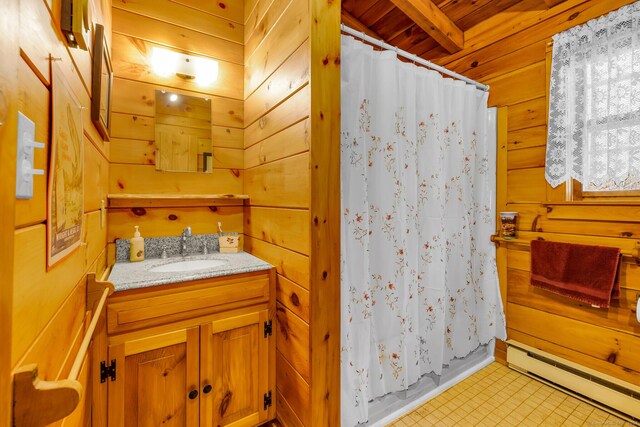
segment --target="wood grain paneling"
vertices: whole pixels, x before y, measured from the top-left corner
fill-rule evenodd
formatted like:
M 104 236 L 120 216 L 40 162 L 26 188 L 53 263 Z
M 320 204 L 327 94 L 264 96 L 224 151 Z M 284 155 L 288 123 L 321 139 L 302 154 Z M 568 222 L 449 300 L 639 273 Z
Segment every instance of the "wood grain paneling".
M 523 148 L 527 148 L 546 145 L 547 128 L 546 127 L 546 119 L 543 125 L 530 128 L 508 131 L 508 150 L 514 150 Z
M 309 386 L 300 375 L 289 363 L 281 353 L 277 351 L 276 361 L 277 383 L 277 389 L 288 407 L 293 411 L 292 415 L 299 419 L 306 426 L 311 425 L 311 420 L 310 393 Z M 289 418 L 285 418 L 288 414 L 279 412 L 277 417 L 285 420 L 286 425 L 295 424 L 295 421 L 289 421 Z
M 309 210 L 250 207 L 245 210 L 245 221 L 244 234 L 300 253 L 305 255 L 309 254 Z
M 544 60 L 534 64 L 507 74 L 496 77 L 490 80 L 486 80 L 486 84 L 490 85 L 489 105 L 510 105 L 523 102 L 544 96 L 546 91 L 545 79 L 546 67 Z M 522 82 L 527 82 L 527 84 L 522 84 Z
M 84 208 L 85 212 L 95 211 L 100 209 L 102 203 L 106 203 L 106 197 L 108 188 L 109 176 L 109 162 L 90 140 L 85 135 L 84 140 L 84 188 L 86 189 L 84 197 Z
M 544 173 L 544 168 L 538 167 L 536 168 L 509 170 L 507 176 L 507 199 L 509 203 L 524 203 L 545 200 L 546 192 Z
M 507 160 L 507 166 L 510 170 L 541 167 L 544 167 L 545 162 L 546 146 L 538 146 L 540 147 L 535 147 L 512 151 L 508 153 Z
M 287 57 L 309 37 L 309 2 L 292 0 L 277 20 L 277 24 L 266 36 L 254 51 L 245 50 L 245 83 L 244 92 L 246 98 L 259 86 L 285 61 Z
M 277 328 L 278 327 L 276 336 L 278 351 L 307 383 L 311 383 L 310 372 L 310 336 L 309 325 L 278 302 L 276 309 Z
M 111 163 L 110 168 L 110 193 L 162 193 L 215 194 L 242 194 L 242 172 L 238 170 L 218 169 L 209 174 L 185 173 L 180 174 L 178 180 L 175 173 L 156 171 L 155 166 L 137 165 L 126 165 Z
M 289 96 L 294 93 L 309 80 L 309 63 L 308 59 L 309 51 L 309 44 L 307 40 L 266 80 L 262 83 L 258 89 L 248 97 L 245 103 L 245 125 L 249 126 L 261 116 L 268 112 Z
M 310 289 L 310 220 L 309 151 L 310 143 L 309 114 L 312 102 L 308 84 L 310 76 L 309 9 L 310 3 L 291 0 L 245 0 L 245 77 L 244 192 L 250 196 L 249 205 L 245 207 L 245 250 L 273 264 L 277 270 L 278 331 L 276 344 L 278 351 L 276 371 L 278 388 L 276 395 L 278 418 L 285 425 L 313 425 L 310 414 L 311 353 L 309 315 L 311 310 Z
M 305 289 L 282 275 L 278 274 L 276 290 L 277 300 L 285 307 L 293 313 L 300 317 L 304 322 L 309 323 L 309 292 Z
M 187 28 L 120 9 L 114 8 L 113 12 L 114 32 L 120 34 L 169 46 L 189 52 L 237 64 L 243 65 L 243 45 Z
M 308 151 L 309 147 L 309 120 L 305 119 L 273 135 L 272 136 L 249 147 L 244 152 L 244 167 L 248 169 Z
M 546 97 L 541 97 L 535 99 L 512 105 L 511 104 L 508 110 L 508 129 L 510 133 L 518 130 L 535 127 L 546 126 L 547 112 L 546 113 L 547 104 Z M 542 146 L 546 144 L 546 132 L 545 134 Z
M 270 112 L 262 116 L 259 120 L 248 126 L 245 130 L 245 149 L 264 139 L 295 123 L 308 117 L 310 105 L 310 91 L 307 85 L 289 99 Z
M 20 32 L 20 20 L 15 18 L 21 15 L 20 5 L 25 1 L 9 0 L 2 3 L 3 12 L 0 16 L 0 26 L 5 33 L 0 39 L 0 54 L 4 60 L 0 62 L 0 94 L 5 101 L 5 106 L 3 112 L 6 116 L 3 124 L 0 128 L 0 198 L 0 234 L 4 237 L 0 238 L 0 273 L 3 277 L 3 286 L 0 286 L 0 336 L 4 342 L 0 349 L 0 425 L 12 425 L 13 387 L 11 378 L 12 362 L 12 344 L 13 308 L 12 303 L 15 284 L 14 279 L 14 225 L 16 221 L 15 196 L 16 156 L 17 114 L 19 102 L 19 89 L 18 64 L 20 60 L 15 46 L 19 44 Z
M 256 7 L 249 13 L 245 28 L 244 38 L 245 46 L 245 60 L 249 57 L 264 40 L 268 33 L 275 27 L 282 15 L 282 11 L 290 4 L 291 0 L 263 0 L 257 2 Z
M 133 224 L 141 224 L 140 231 L 146 237 L 179 236 L 187 225 L 191 227 L 194 234 L 208 234 L 217 233 L 217 223 L 222 222 L 225 231 L 242 233 L 243 223 L 243 206 L 225 206 L 223 207 L 199 208 L 180 207 L 170 208 L 143 208 L 121 209 L 110 209 L 108 215 L 108 241 L 113 242 L 117 239 L 126 239 L 131 237 L 133 233 Z
M 244 184 L 245 192 L 250 195 L 252 205 L 304 208 L 308 208 L 310 195 L 309 188 L 309 156 L 307 152 L 290 157 L 244 171 Z
M 102 228 L 99 209 L 108 189 L 108 166 L 109 144 L 101 138 L 90 119 L 91 52 L 67 48 L 60 29 L 60 3 L 37 0 L 3 3 L 2 23 L 4 32 L 0 48 L 3 55 L 0 89 L 10 107 L 7 121 L 0 129 L 3 139 L 0 171 L 15 174 L 15 151 L 12 156 L 6 149 L 15 149 L 15 105 L 36 124 L 36 141 L 45 143 L 48 148 L 35 150 L 35 167 L 46 170 L 49 163 L 51 118 L 51 57 L 56 58 L 55 64 L 82 107 L 84 142 L 84 212 L 81 237 L 82 245 L 61 262 L 46 270 L 46 177 L 35 176 L 34 197 L 14 204 L 16 182 L 3 175 L 2 182 L 13 185 L 11 196 L 2 187 L 2 222 L 12 229 L 4 230 L 0 251 L 3 261 L 12 263 L 10 269 L 1 268 L 5 282 L 1 299 L 3 308 L 0 322 L 9 332 L 2 331 L 4 345 L 0 357 L 3 369 L 0 375 L 2 425 L 11 425 L 11 421 L 5 420 L 12 412 L 3 410 L 12 393 L 5 393 L 4 385 L 12 385 L 4 374 L 11 369 L 16 369 L 27 363 L 36 363 L 41 377 L 49 380 L 64 378 L 68 373 L 84 331 L 86 315 L 86 274 L 92 270 L 104 271 L 106 251 L 106 228 Z M 106 39 L 111 40 L 110 8 L 105 8 L 102 0 L 91 0 L 91 24 L 102 23 L 106 28 Z M 65 425 L 87 425 L 92 388 L 86 387 L 85 398 L 75 412 L 65 420 Z M 85 361 L 79 378 L 84 386 L 89 382 L 89 365 Z M 3 132 L 13 130 L 12 144 L 5 144 Z M 9 320 L 4 315 L 4 305 L 10 305 Z M 5 90 L 9 81 L 17 93 Z M 9 63 L 18 73 L 11 73 L 6 67 Z M 5 208 L 12 211 L 11 217 L 5 216 Z M 10 50 L 5 50 L 5 43 L 10 43 Z M 12 254 L 5 254 L 5 248 Z
M 146 16 L 182 27 L 192 29 L 196 31 L 240 44 L 243 44 L 244 30 L 241 24 L 201 11 L 189 6 L 196 2 L 180 1 L 182 2 L 175 2 L 168 0 L 113 0 L 113 7 Z M 199 8 L 205 7 L 201 2 L 197 2 Z M 119 25 L 114 22 L 114 28 Z M 240 5 L 234 5 L 235 9 Z
M 254 239 L 246 235 L 244 248 L 248 252 L 268 262 L 276 267 L 278 274 L 290 279 L 305 290 L 309 290 L 309 257 L 266 242 L 258 239 Z

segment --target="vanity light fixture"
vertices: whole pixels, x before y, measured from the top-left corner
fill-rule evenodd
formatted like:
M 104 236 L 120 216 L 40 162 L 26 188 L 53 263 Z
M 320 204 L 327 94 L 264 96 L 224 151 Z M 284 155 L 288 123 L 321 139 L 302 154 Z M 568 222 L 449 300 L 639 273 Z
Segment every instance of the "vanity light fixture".
M 218 73 L 218 62 L 207 58 L 192 56 L 153 46 L 151 56 L 151 64 L 154 72 L 160 76 L 167 77 L 175 75 L 185 80 L 194 80 L 198 85 L 203 86 L 209 85 L 217 79 Z
M 172 94 L 169 96 L 169 100 L 172 102 L 176 102 L 178 99 L 178 95 L 176 94 Z

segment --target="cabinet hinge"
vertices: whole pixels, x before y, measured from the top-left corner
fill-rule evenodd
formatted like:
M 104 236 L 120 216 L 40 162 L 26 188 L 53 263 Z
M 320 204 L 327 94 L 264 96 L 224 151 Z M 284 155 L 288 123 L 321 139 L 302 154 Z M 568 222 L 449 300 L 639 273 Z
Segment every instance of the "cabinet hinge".
M 100 380 L 103 384 L 109 377 L 112 381 L 116 381 L 116 361 L 117 360 L 113 359 L 108 367 L 105 361 L 100 361 Z
M 272 320 L 269 320 L 264 322 L 264 338 L 268 338 L 267 337 L 272 335 Z
M 272 392 L 270 389 L 267 394 L 266 392 L 264 395 L 264 410 L 268 409 L 267 408 L 272 406 Z

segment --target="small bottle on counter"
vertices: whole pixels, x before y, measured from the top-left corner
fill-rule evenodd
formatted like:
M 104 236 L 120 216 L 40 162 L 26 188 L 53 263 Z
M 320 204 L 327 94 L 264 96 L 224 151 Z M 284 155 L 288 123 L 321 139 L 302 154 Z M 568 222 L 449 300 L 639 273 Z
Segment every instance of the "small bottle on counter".
M 141 236 L 139 230 L 139 226 L 134 226 L 135 230 L 134 237 L 130 239 L 130 262 L 144 261 L 144 240 Z

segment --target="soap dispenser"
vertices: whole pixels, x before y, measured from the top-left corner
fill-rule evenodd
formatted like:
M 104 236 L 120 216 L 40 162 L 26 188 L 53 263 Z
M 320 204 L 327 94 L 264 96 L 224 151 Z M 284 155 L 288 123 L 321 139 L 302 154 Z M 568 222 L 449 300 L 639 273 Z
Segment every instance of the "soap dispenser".
M 130 241 L 130 262 L 144 261 L 144 240 L 141 236 L 139 230 L 139 226 L 134 226 L 135 230 L 134 237 Z

